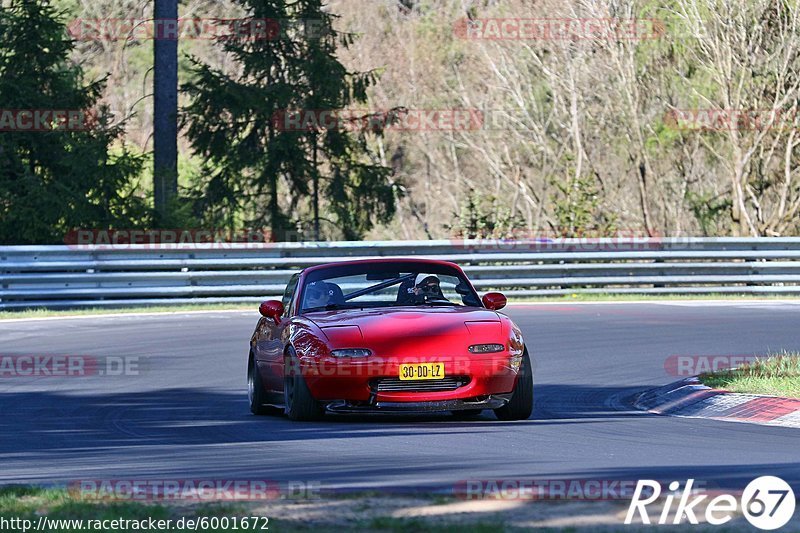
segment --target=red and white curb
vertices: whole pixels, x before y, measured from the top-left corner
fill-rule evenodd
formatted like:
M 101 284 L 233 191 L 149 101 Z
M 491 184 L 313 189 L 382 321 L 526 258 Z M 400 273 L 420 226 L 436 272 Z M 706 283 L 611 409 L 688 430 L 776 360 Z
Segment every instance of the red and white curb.
M 702 384 L 694 377 L 642 393 L 634 403 L 635 408 L 659 414 L 693 418 L 706 418 L 718 420 L 753 423 L 786 427 L 800 428 L 800 399 L 795 399 L 735 393 L 713 389 Z

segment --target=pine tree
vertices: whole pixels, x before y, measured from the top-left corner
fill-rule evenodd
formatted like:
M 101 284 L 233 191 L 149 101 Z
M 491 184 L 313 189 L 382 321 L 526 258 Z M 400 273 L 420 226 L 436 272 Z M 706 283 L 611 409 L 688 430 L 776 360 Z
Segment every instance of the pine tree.
M 311 225 L 310 236 L 318 239 L 323 235 L 319 221 L 326 220 L 345 238 L 358 239 L 376 223 L 388 221 L 394 214 L 397 187 L 390 181 L 391 169 L 381 165 L 369 147 L 369 138 L 375 131 L 309 127 L 299 131 L 282 127 L 275 116 L 300 110 L 338 110 L 366 103 L 368 87 L 377 80 L 376 72 L 350 73 L 335 57 L 337 46 L 350 46 L 355 36 L 333 30 L 334 16 L 326 11 L 321 0 L 300 0 L 289 3 L 279 0 L 242 0 L 253 22 L 260 20 L 274 21 L 268 38 L 230 38 L 221 43 L 240 68 L 240 74 L 232 77 L 193 58 L 195 79 L 183 87 L 192 100 L 183 113 L 188 135 L 195 151 L 208 161 L 203 188 L 197 199 L 198 210 L 215 224 L 269 224 L 276 239 L 283 239 L 293 227 Z
M 135 178 L 141 170 L 143 158 L 130 152 L 118 141 L 123 132 L 122 124 L 112 125 L 107 110 L 97 105 L 104 86 L 104 80 L 84 83 L 82 70 L 68 60 L 73 47 L 58 14 L 48 1 L 14 0 L 0 12 L 0 108 L 6 121 L 18 110 L 76 110 L 92 120 L 80 122 L 87 128 L 75 129 L 43 128 L 48 131 L 17 131 L 7 123 L 0 135 L 0 244 L 60 243 L 69 231 L 79 228 L 106 229 L 112 227 L 133 227 L 146 223 L 148 213 L 144 199 L 134 196 Z

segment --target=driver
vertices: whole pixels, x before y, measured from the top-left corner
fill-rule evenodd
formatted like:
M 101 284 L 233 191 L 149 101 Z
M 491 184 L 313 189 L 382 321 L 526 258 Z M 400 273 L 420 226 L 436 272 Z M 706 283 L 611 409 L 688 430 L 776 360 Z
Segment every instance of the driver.
M 429 275 L 424 278 L 418 283 L 417 283 L 413 289 L 413 295 L 427 299 L 444 299 L 444 297 L 440 287 L 440 281 L 438 277 L 434 275 Z
M 328 288 L 327 283 L 323 282 L 311 282 L 308 287 L 305 298 L 305 303 L 304 308 L 311 308 L 324 307 L 330 303 L 333 291 Z

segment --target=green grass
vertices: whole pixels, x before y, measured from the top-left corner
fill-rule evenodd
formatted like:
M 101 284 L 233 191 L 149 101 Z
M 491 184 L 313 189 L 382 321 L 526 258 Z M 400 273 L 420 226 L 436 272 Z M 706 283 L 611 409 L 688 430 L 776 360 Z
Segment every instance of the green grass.
M 52 525 L 52 520 L 148 520 L 172 520 L 170 532 L 191 531 L 195 529 L 179 529 L 174 526 L 179 519 L 195 519 L 205 517 L 234 517 L 269 516 L 269 506 L 259 514 L 253 511 L 254 506 L 264 508 L 264 503 L 153 503 L 122 501 L 108 502 L 82 499 L 79 495 L 64 488 L 49 488 L 25 486 L 0 486 L 0 518 L 9 521 L 13 519 L 30 520 L 33 528 L 41 516 L 46 516 Z M 357 520 L 351 524 L 356 530 L 384 531 L 457 533 L 462 532 L 497 533 L 505 529 L 502 522 L 482 522 L 458 525 L 433 523 L 421 518 L 402 519 L 385 516 Z M 269 531 L 292 532 L 326 532 L 339 533 L 342 528 L 323 524 L 315 524 L 306 520 L 277 520 L 269 518 Z M 76 533 L 87 530 L 85 521 L 83 530 L 73 527 L 49 528 L 47 533 Z M 345 495 L 344 500 L 368 498 L 370 493 Z M 232 523 L 228 529 L 201 528 L 197 530 L 209 532 L 234 531 Z M 20 527 L 2 529 L 3 533 L 22 532 Z M 130 531 L 125 529 L 103 529 L 104 532 Z
M 469 523 L 468 525 L 462 524 L 434 524 L 427 520 L 419 518 L 407 518 L 379 517 L 366 522 L 357 529 L 361 530 L 372 531 L 376 530 L 381 531 L 388 531 L 400 533 L 412 533 L 416 532 L 423 533 L 427 532 L 444 533 L 463 533 L 466 531 L 478 533 L 499 533 L 505 531 L 507 528 L 503 522 L 490 522 L 486 521 Z
M 0 487 L 0 518 L 8 520 L 16 519 L 29 520 L 35 525 L 41 516 L 45 516 L 50 520 L 149 520 L 173 520 L 171 531 L 191 531 L 175 527 L 176 521 L 182 518 L 193 519 L 205 517 L 240 517 L 252 515 L 243 505 L 226 503 L 200 503 L 192 505 L 174 506 L 158 504 L 123 501 L 115 502 L 102 502 L 83 499 L 64 488 L 49 488 L 22 486 Z M 51 527 L 47 529 L 48 533 L 76 533 L 86 530 L 86 523 L 83 529 L 71 527 L 53 527 L 50 521 Z M 216 528 L 209 527 L 201 530 L 210 532 L 229 531 L 220 527 Z M 22 531 L 21 527 L 12 527 L 2 531 Z M 282 531 L 295 530 L 298 528 L 270 528 Z M 127 529 L 105 529 L 102 531 L 130 531 Z M 275 521 L 270 520 L 270 526 L 279 525 Z
M 710 387 L 723 389 L 733 392 L 800 398 L 800 354 L 785 352 L 769 358 L 760 359 L 736 369 L 728 370 L 700 375 L 701 382 Z
M 29 532 L 33 531 L 41 515 L 48 519 L 46 533 L 76 533 L 89 530 L 87 520 L 172 520 L 171 529 L 164 529 L 165 533 L 191 531 L 196 529 L 175 527 L 178 520 L 219 517 L 229 517 L 229 529 L 200 527 L 196 530 L 214 533 L 224 531 L 245 531 L 239 522 L 239 530 L 233 529 L 233 518 L 269 516 L 268 531 L 287 532 L 340 533 L 344 531 L 393 532 L 402 533 L 500 533 L 530 530 L 529 522 L 575 515 L 586 517 L 585 523 L 563 527 L 545 527 L 537 530 L 550 531 L 618 531 L 621 529 L 606 522 L 624 510 L 626 502 L 609 509 L 604 503 L 598 511 L 595 506 L 599 502 L 582 502 L 586 507 L 575 508 L 576 502 L 535 502 L 523 509 L 515 507 L 498 514 L 492 511 L 460 512 L 430 516 L 395 516 L 395 510 L 419 506 L 421 499 L 427 505 L 443 505 L 457 501 L 453 497 L 419 493 L 398 507 L 396 498 L 386 494 L 375 498 L 372 491 L 331 496 L 318 501 L 294 502 L 285 500 L 229 503 L 179 502 L 132 502 L 128 501 L 106 502 L 83 499 L 75 492 L 62 488 L 49 488 L 25 486 L 0 486 L 0 520 L 31 520 Z M 53 527 L 53 520 L 84 520 L 82 530 L 75 527 Z M 144 531 L 97 526 L 90 530 L 106 533 Z M 669 531 L 711 531 L 706 528 L 684 524 Z M 22 533 L 22 528 L 5 525 L 0 528 L 1 533 Z M 726 533 L 741 530 L 740 524 L 738 528 L 713 528 L 714 532 Z M 649 531 L 648 526 L 624 528 L 633 532 Z M 553 506 L 561 507 L 561 512 L 553 512 Z M 601 521 L 591 522 L 598 515 Z M 295 503 L 305 504 L 295 509 Z M 250 526 L 249 531 L 261 531 Z
M 103 520 L 125 519 L 129 520 L 164 519 L 172 519 L 173 523 L 183 517 L 188 518 L 234 516 L 247 516 L 246 510 L 241 506 L 226 504 L 200 504 L 178 508 L 157 504 L 121 501 L 122 502 L 101 502 L 82 499 L 63 488 L 55 489 L 23 486 L 19 487 L 0 487 L 0 517 L 9 520 L 17 518 L 31 520 L 35 525 L 41 514 L 52 520 L 64 519 Z M 50 527 L 48 533 L 76 533 L 83 530 L 70 527 L 58 528 Z M 209 528 L 204 531 L 215 532 L 226 530 Z M 22 531 L 18 528 L 12 528 L 5 531 Z M 128 531 L 122 529 L 104 531 Z M 171 531 L 183 531 L 178 528 Z
M 167 313 L 199 311 L 252 311 L 257 314 L 257 304 L 199 304 L 146 306 L 118 308 L 91 308 L 62 310 L 40 309 L 34 309 L 15 311 L 0 311 L 0 320 L 7 319 L 28 319 L 58 317 L 84 316 L 108 314 L 143 313 Z M 729 300 L 733 301 L 748 300 L 777 300 L 794 299 L 790 296 L 783 295 L 714 294 L 702 295 L 657 295 L 635 294 L 596 294 L 572 293 L 564 296 L 511 298 L 508 300 L 512 303 L 618 302 L 701 300 Z
M 122 502 L 103 502 L 84 499 L 64 488 L 48 488 L 25 486 L 0 486 L 0 520 L 22 519 L 30 520 L 34 527 L 41 515 L 51 520 L 115 520 L 119 519 L 128 520 L 173 520 L 169 532 L 200 531 L 215 533 L 229 531 L 244 531 L 240 525 L 239 529 L 216 527 L 181 528 L 175 527 L 179 519 L 195 519 L 217 517 L 244 517 L 267 516 L 269 529 L 263 531 L 298 532 L 335 531 L 330 528 L 313 528 L 306 523 L 277 520 L 264 513 L 253 512 L 253 504 L 220 502 L 208 503 L 180 503 L 175 505 L 158 503 Z M 83 529 L 67 527 L 47 529 L 47 533 L 81 533 L 88 530 L 85 522 Z M 106 533 L 124 532 L 137 533 L 142 529 L 92 529 Z M 4 533 L 22 532 L 21 528 L 0 529 Z

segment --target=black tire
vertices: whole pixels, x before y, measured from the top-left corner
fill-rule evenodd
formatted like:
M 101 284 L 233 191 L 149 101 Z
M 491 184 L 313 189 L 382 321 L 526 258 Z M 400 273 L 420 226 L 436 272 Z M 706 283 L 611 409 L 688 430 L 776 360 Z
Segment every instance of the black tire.
M 248 396 L 251 413 L 259 416 L 280 414 L 282 412 L 274 407 L 265 405 L 266 399 L 266 395 L 262 381 L 259 372 L 256 371 L 254 358 L 251 353 L 248 363 Z
M 286 360 L 284 384 L 285 412 L 289 419 L 296 421 L 312 421 L 321 419 L 324 413 L 323 409 L 313 397 L 302 374 L 299 370 L 300 365 L 292 353 Z
M 531 361 L 526 349 L 523 355 L 522 363 L 516 386 L 508 403 L 500 408 L 494 409 L 495 414 L 498 419 L 503 421 L 522 420 L 526 420 L 531 416 L 533 409 L 533 375 Z
M 468 420 L 476 418 L 484 411 L 481 409 L 467 409 L 465 410 L 455 410 L 451 412 L 452 416 L 457 420 Z

